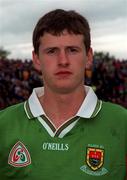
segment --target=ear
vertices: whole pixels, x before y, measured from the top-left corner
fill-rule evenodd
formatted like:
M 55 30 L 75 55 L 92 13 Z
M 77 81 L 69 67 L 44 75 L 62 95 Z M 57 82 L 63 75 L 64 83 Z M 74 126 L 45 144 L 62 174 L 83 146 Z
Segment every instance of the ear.
M 87 53 L 87 58 L 86 67 L 87 69 L 91 69 L 91 68 L 93 64 L 93 51 L 91 47 Z
M 32 58 L 35 69 L 39 71 L 40 73 L 41 69 L 41 65 L 40 63 L 39 56 L 34 52 L 36 51 L 32 51 Z

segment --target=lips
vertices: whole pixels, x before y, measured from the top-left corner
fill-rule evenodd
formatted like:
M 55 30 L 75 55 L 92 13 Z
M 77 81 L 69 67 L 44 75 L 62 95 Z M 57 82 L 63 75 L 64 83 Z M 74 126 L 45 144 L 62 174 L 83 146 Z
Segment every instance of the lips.
M 73 73 L 69 71 L 57 71 L 59 72 L 55 73 L 55 75 L 69 75 Z
M 72 72 L 68 71 L 57 71 L 59 72 L 55 73 L 55 75 L 61 78 L 65 78 L 70 76 L 71 74 L 72 76 Z

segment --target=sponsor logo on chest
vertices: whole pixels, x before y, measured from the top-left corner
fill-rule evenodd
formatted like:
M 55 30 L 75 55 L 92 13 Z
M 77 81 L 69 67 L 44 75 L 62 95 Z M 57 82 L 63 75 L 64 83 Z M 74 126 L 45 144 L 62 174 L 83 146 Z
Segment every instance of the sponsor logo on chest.
M 47 150 L 58 151 L 68 151 L 69 149 L 69 145 L 68 144 L 60 143 L 54 143 L 44 142 L 42 145 L 43 150 Z

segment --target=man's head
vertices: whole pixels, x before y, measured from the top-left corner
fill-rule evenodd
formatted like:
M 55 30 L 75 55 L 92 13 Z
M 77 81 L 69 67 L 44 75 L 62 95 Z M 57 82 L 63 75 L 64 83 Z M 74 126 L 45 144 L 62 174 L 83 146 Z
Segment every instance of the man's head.
M 58 9 L 50 12 L 42 17 L 38 22 L 33 33 L 33 43 L 34 47 L 33 54 L 33 59 L 34 65 L 36 69 L 42 72 L 43 81 L 45 89 L 52 92 L 59 93 L 70 93 L 79 89 L 84 89 L 83 84 L 84 86 L 84 77 L 85 69 L 92 61 L 92 49 L 90 46 L 90 30 L 89 25 L 86 19 L 79 14 L 73 11 L 67 11 Z
M 34 51 L 37 55 L 38 53 L 40 42 L 40 37 L 42 37 L 46 32 L 51 34 L 54 35 L 58 36 L 62 34 L 64 30 L 66 30 L 71 34 L 77 34 L 75 35 L 82 34 L 84 37 L 84 42 L 86 50 L 87 53 L 89 51 L 91 42 L 90 37 L 90 28 L 87 20 L 82 16 L 76 12 L 74 11 L 66 11 L 61 9 L 57 9 L 53 11 L 52 11 L 41 17 L 36 26 L 33 33 L 33 41 Z

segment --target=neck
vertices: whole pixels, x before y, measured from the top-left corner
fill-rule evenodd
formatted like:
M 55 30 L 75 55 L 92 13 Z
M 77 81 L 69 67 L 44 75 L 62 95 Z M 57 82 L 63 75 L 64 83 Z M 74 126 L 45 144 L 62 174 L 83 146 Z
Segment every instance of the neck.
M 66 121 L 74 116 L 75 116 L 79 109 L 85 97 L 85 93 L 84 86 L 78 90 L 77 91 L 66 94 L 60 94 L 51 92 L 43 91 L 45 92 L 43 96 L 41 97 L 40 98 L 40 102 L 42 105 L 47 117 L 50 119 L 57 128 L 63 124 Z

